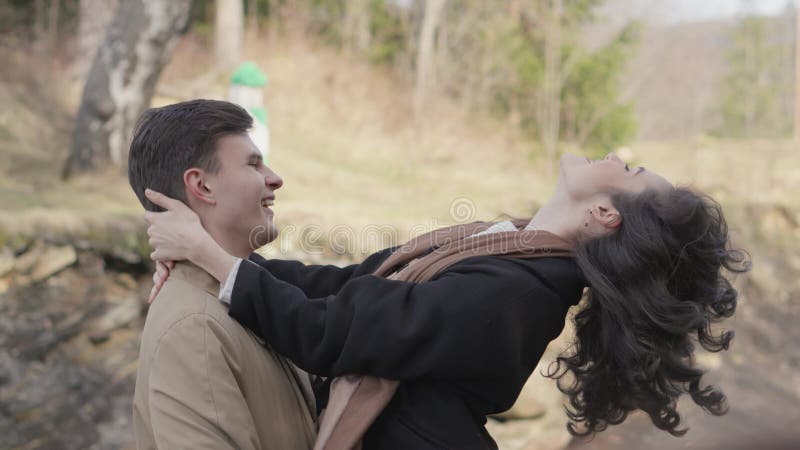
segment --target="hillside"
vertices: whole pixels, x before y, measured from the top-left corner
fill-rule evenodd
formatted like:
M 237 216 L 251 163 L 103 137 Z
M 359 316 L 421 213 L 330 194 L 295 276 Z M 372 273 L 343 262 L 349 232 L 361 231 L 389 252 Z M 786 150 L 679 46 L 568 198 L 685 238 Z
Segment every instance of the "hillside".
M 0 82 L 0 286 L 0 448 L 87 448 L 130 447 L 129 403 L 144 308 L 140 300 L 149 287 L 148 253 L 140 208 L 121 170 L 61 182 L 59 173 L 68 150 L 69 130 L 20 97 L 29 94 L 17 78 Z M 490 220 L 504 214 L 527 216 L 551 193 L 553 178 L 544 172 L 533 143 L 520 137 L 503 123 L 477 115 L 446 99 L 433 99 L 426 115 L 415 121 L 410 115 L 410 87 L 382 70 L 302 40 L 267 42 L 263 40 L 248 45 L 248 57 L 256 61 L 270 77 L 265 93 L 272 136 L 271 167 L 286 180 L 277 195 L 276 219 L 283 232 L 278 242 L 264 250 L 267 255 L 343 263 L 431 228 L 468 220 Z M 734 431 L 753 418 L 793 417 L 787 405 L 800 400 L 800 354 L 795 323 L 800 319 L 800 198 L 800 153 L 794 143 L 697 140 L 684 142 L 638 142 L 620 153 L 676 182 L 708 192 L 724 206 L 736 244 L 751 251 L 755 271 L 735 281 L 743 294 L 741 311 L 731 325 L 740 330 L 730 355 L 702 357 L 701 362 L 740 397 L 759 389 L 760 402 L 748 402 L 744 413 L 707 422 Z M 200 36 L 186 35 L 157 88 L 156 105 L 195 97 L 224 98 L 227 75 L 206 71 L 212 64 Z M 566 444 L 563 413 L 557 408 L 521 414 L 524 420 L 492 422 L 492 430 L 505 449 L 559 448 Z M 630 424 L 606 432 L 589 449 L 626 441 L 642 435 L 670 448 L 694 448 L 691 439 L 663 441 L 636 417 Z M 67 85 L 53 102 L 74 109 L 80 86 Z M 553 392 L 550 385 L 532 394 L 535 403 Z M 64 263 L 48 274 L 47 255 Z

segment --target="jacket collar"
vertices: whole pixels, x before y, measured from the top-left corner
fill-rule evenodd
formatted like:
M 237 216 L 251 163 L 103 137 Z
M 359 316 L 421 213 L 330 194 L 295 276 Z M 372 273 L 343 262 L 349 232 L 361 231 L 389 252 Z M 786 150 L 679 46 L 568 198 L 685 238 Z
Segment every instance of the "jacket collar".
M 170 278 L 180 279 L 194 286 L 201 288 L 215 297 L 219 296 L 220 287 L 220 283 L 209 274 L 198 266 L 188 261 L 176 262 L 170 273 Z

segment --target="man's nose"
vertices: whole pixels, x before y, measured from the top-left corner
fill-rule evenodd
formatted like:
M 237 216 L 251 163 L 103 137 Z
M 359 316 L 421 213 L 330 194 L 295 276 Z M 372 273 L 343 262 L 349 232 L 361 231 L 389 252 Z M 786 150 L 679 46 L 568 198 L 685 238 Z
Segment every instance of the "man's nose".
M 267 170 L 265 178 L 265 182 L 267 186 L 273 190 L 279 189 L 283 184 L 283 179 L 268 167 L 267 166 Z

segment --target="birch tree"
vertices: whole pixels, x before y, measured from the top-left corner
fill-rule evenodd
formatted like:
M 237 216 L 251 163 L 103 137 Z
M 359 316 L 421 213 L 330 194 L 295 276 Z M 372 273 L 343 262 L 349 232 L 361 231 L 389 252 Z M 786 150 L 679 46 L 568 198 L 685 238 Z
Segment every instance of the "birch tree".
M 169 59 L 189 16 L 190 0 L 121 0 L 115 16 L 106 33 L 105 38 L 94 58 L 83 91 L 73 133 L 71 151 L 63 172 L 64 177 L 80 172 L 88 172 L 112 165 L 123 166 L 127 158 L 127 147 L 135 121 L 148 106 L 154 92 L 156 83 Z
M 72 66 L 73 75 L 80 80 L 84 79 L 96 53 L 104 38 L 106 30 L 114 16 L 115 11 L 118 5 L 118 0 L 78 0 L 78 16 L 77 55 Z

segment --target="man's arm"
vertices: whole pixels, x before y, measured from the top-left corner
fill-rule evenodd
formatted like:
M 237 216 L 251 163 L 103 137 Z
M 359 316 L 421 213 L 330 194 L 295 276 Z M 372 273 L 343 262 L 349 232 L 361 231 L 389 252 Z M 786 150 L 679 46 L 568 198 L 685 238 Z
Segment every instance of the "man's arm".
M 154 437 L 158 448 L 227 449 L 258 449 L 259 445 L 254 421 L 238 384 L 231 364 L 241 361 L 232 340 L 223 328 L 212 318 L 203 314 L 192 314 L 170 328 L 160 340 L 152 360 L 149 384 L 149 406 Z

